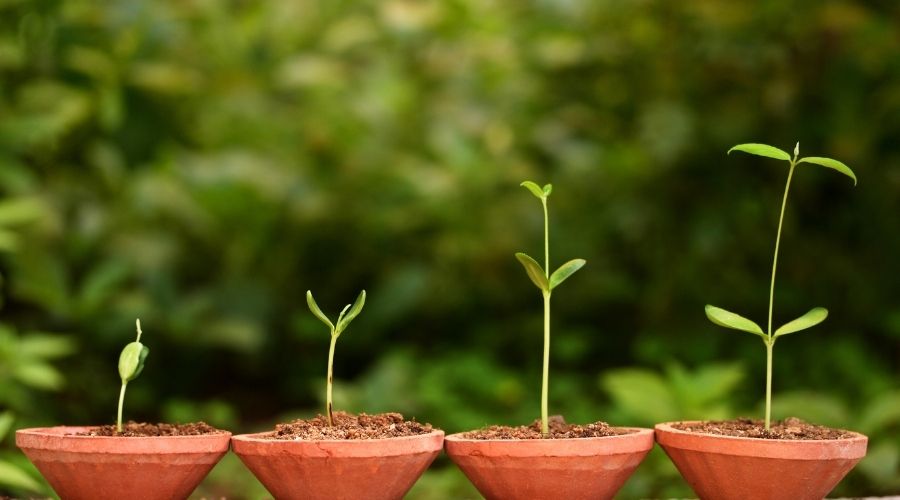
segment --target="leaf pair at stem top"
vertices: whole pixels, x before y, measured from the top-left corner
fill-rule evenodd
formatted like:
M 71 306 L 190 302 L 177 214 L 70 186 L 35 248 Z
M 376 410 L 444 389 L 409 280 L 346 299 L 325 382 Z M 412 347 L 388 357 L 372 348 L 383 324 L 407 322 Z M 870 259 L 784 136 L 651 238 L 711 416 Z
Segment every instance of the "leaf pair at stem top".
M 527 274 L 532 281 L 542 292 L 549 293 L 560 284 L 586 264 L 586 260 L 582 259 L 573 259 L 563 264 L 550 275 L 549 270 L 549 258 L 547 259 L 548 269 L 543 269 L 540 264 L 528 255 L 519 251 L 515 256 L 523 266 Z M 552 191 L 552 184 L 547 184 L 542 188 L 537 184 L 531 181 L 526 181 L 520 184 L 527 189 L 542 202 L 546 213 L 546 207 L 547 199 Z

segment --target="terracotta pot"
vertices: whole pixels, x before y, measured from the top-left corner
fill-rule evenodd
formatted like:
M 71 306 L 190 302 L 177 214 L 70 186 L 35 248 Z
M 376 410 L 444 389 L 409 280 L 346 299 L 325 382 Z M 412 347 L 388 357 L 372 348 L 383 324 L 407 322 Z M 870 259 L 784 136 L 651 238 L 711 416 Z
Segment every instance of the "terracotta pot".
M 360 440 L 283 440 L 265 439 L 271 432 L 233 436 L 232 443 L 233 451 L 276 499 L 325 499 L 329 500 L 350 499 L 399 499 L 404 495 L 438 455 L 442 447 L 444 431 L 436 430 L 428 434 L 395 438 Z
M 833 440 L 775 440 L 724 436 L 679 430 L 672 427 L 672 422 L 655 425 L 656 439 L 677 467 L 681 474 L 701 499 L 822 500 L 865 455 L 867 446 L 867 437 L 857 433 L 848 438 Z
M 610 499 L 624 484 L 653 446 L 653 430 L 633 428 L 634 433 L 609 437 L 566 439 L 502 440 L 477 440 L 464 438 L 462 433 L 447 436 L 445 443 L 446 452 L 486 499 Z
M 33 463 L 60 497 L 66 500 L 90 499 L 94 500 L 135 498 L 167 500 L 168 499 L 186 499 L 229 449 L 230 433 L 198 436 L 122 437 L 78 436 L 73 434 L 89 431 L 93 427 L 58 427 L 22 429 L 16 432 L 16 444 Z

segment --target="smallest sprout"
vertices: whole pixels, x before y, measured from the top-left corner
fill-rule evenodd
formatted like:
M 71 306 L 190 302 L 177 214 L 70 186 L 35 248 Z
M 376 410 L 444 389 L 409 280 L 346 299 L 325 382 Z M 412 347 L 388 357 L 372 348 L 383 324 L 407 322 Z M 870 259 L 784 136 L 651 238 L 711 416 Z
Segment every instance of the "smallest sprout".
M 355 302 L 351 305 L 347 304 L 338 316 L 336 324 L 331 322 L 329 318 L 321 311 L 314 299 L 312 293 L 308 290 L 306 295 L 308 307 L 312 313 L 330 329 L 331 340 L 329 349 L 326 388 L 326 408 L 327 420 L 330 427 L 334 426 L 332 394 L 333 382 L 333 361 L 336 343 L 337 339 L 350 323 L 361 311 L 364 305 L 366 297 L 366 291 L 362 290 Z
M 140 340 L 142 332 L 139 318 L 136 323 L 137 336 L 136 340 L 126 345 L 123 349 L 119 357 L 118 370 L 122 382 L 118 404 L 117 420 L 117 424 L 116 428 L 118 433 L 122 433 L 122 415 L 124 398 L 128 382 L 134 379 L 142 372 L 145 361 L 149 353 L 149 348 L 142 344 Z

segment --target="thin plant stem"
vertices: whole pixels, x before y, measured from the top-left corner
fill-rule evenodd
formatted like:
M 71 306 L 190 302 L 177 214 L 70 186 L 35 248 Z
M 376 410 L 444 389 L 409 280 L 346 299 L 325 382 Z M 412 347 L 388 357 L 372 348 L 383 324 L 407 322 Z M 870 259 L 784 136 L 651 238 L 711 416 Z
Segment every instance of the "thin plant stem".
M 774 295 L 776 273 L 783 221 L 790 186 L 795 166 L 795 160 L 792 159 L 785 187 L 778 225 L 774 253 L 770 286 L 767 331 L 767 337 L 766 341 L 767 349 L 767 377 L 766 400 L 766 412 L 765 427 L 768 431 L 770 427 L 771 395 L 772 350 L 774 343 L 774 339 L 772 335 L 772 326 Z
M 550 338 L 550 292 L 543 292 L 544 314 L 544 337 L 543 360 L 542 383 L 541 412 L 541 431 L 543 437 L 549 437 L 548 418 L 548 398 L 549 372 Z
M 127 383 L 123 382 L 121 387 L 119 399 L 118 403 L 117 420 L 117 432 L 120 433 L 122 432 L 122 418 L 124 397 L 126 391 Z
M 545 261 L 545 275 L 549 278 L 549 272 L 550 268 L 549 261 L 549 232 L 548 213 L 547 200 L 546 196 L 542 198 L 542 202 L 544 215 L 544 239 Z
M 550 291 L 543 291 L 544 307 L 544 339 L 543 358 L 542 381 L 541 418 L 542 437 L 549 437 L 548 414 L 549 368 L 550 338 Z M 549 223 L 547 201 L 546 195 L 541 198 L 544 216 L 544 237 L 545 265 L 544 269 L 545 275 L 549 280 L 550 273 L 549 254 Z
M 767 359 L 766 386 L 766 398 L 765 421 L 765 429 L 769 430 L 770 426 L 771 412 L 771 397 L 772 375 L 772 364 L 774 341 L 766 341 Z
M 329 351 L 327 375 L 326 406 L 327 419 L 330 427 L 334 426 L 333 413 L 332 391 L 333 381 L 333 360 L 337 337 L 333 331 L 332 333 Z

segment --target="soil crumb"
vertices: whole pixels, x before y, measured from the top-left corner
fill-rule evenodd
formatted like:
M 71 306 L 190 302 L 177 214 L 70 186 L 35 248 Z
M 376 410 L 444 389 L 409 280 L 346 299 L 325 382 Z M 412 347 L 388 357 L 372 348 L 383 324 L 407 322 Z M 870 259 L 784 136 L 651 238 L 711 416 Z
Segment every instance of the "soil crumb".
M 267 436 L 269 439 L 284 440 L 365 440 L 412 436 L 430 433 L 434 430 L 430 424 L 424 424 L 411 420 L 406 420 L 400 413 L 385 413 L 373 415 L 362 413 L 356 415 L 343 412 L 334 412 L 334 426 L 329 426 L 325 416 L 319 415 L 313 418 L 304 420 L 299 419 L 289 423 L 277 424 L 274 432 Z
M 555 415 L 548 418 L 549 438 L 556 439 L 604 437 L 628 434 L 635 432 L 634 430 L 610 426 L 604 422 L 597 422 L 583 425 L 573 424 L 567 424 L 562 416 Z M 525 426 L 491 426 L 483 429 L 467 432 L 463 434 L 466 439 L 488 440 L 537 439 L 542 439 L 540 418 Z
M 183 424 L 175 424 L 159 423 L 155 424 L 147 423 L 138 423 L 130 421 L 123 425 L 123 432 L 117 433 L 115 425 L 106 425 L 98 427 L 89 431 L 75 434 L 79 436 L 133 437 L 187 436 L 215 434 L 227 432 L 211 426 L 203 422 L 199 422 Z
M 673 428 L 690 432 L 703 433 L 728 436 L 783 440 L 832 440 L 850 437 L 854 435 L 848 431 L 808 423 L 800 419 L 791 417 L 783 420 L 771 422 L 769 431 L 764 428 L 764 421 L 759 419 L 740 418 L 731 420 L 717 421 L 707 421 L 695 423 L 679 423 L 671 424 Z

